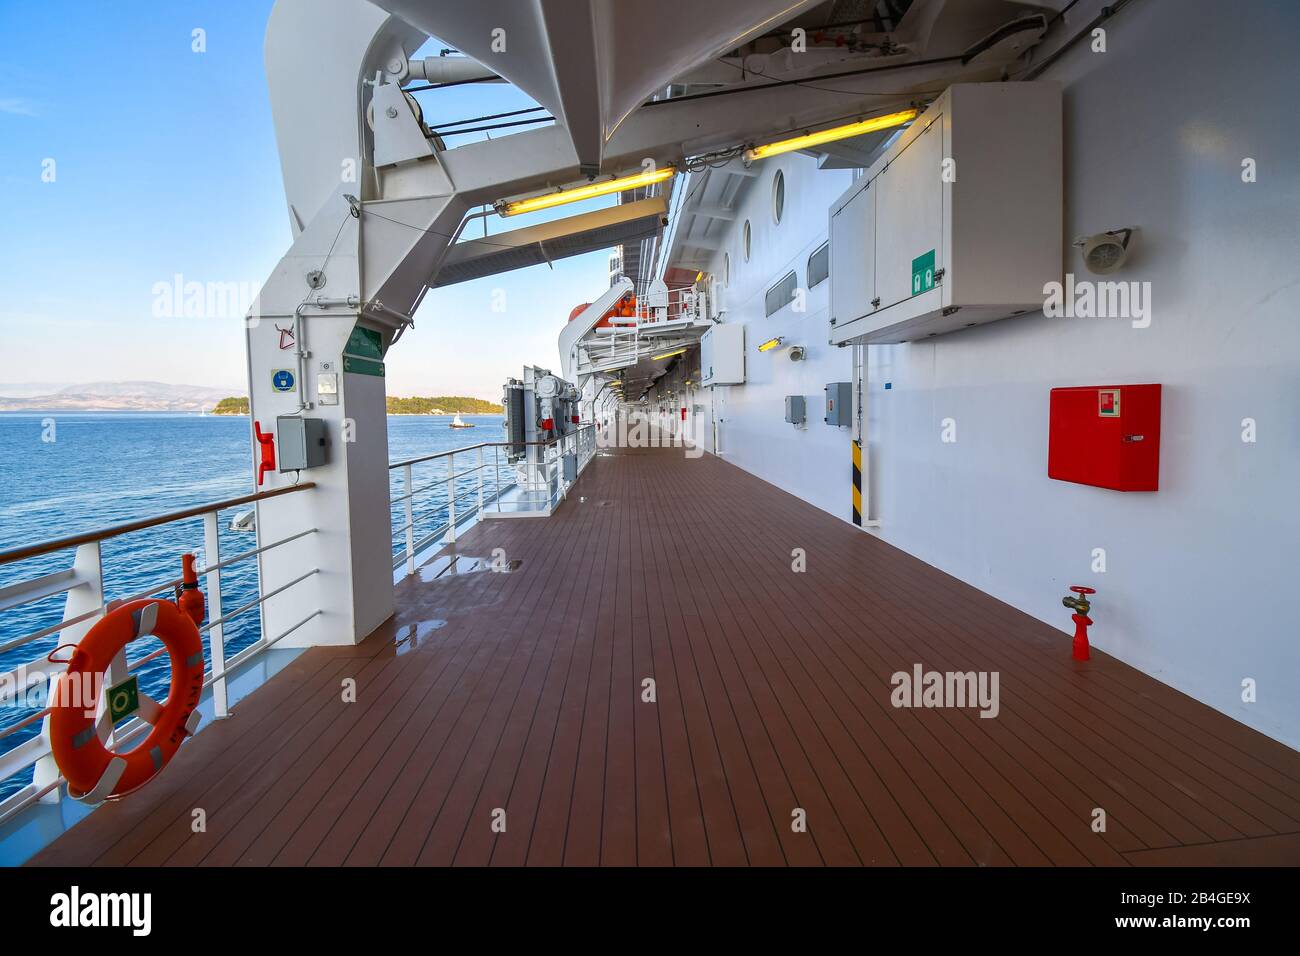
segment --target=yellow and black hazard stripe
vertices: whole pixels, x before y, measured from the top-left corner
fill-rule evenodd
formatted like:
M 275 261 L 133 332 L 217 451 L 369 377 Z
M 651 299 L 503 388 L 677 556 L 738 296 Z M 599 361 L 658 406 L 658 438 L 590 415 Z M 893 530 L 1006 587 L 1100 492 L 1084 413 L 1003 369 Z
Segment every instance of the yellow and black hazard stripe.
M 862 506 L 862 451 L 860 442 L 852 440 L 852 478 L 853 482 L 852 499 L 852 518 L 854 525 L 861 527 L 863 523 Z

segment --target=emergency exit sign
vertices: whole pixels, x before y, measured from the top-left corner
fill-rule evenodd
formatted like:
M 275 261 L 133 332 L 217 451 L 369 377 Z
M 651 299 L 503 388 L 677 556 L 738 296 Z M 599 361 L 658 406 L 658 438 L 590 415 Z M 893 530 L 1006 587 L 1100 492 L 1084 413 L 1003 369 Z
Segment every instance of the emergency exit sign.
M 935 251 L 933 249 L 911 261 L 911 293 L 915 295 L 933 288 L 935 283 Z

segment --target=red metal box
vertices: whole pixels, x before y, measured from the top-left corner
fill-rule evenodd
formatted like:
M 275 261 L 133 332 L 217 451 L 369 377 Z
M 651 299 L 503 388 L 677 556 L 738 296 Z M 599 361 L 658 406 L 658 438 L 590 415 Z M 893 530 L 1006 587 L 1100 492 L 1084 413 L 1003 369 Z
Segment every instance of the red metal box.
M 1053 388 L 1050 393 L 1048 472 L 1050 478 L 1123 491 L 1158 491 L 1160 428 L 1161 384 Z

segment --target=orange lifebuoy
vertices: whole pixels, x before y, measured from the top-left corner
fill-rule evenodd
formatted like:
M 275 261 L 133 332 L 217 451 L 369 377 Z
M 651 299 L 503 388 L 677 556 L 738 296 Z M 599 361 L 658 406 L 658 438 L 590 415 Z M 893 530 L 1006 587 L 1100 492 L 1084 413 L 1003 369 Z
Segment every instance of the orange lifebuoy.
M 91 803 L 125 795 L 147 783 L 173 757 L 183 740 L 197 730 L 200 714 L 196 711 L 203 689 L 204 655 L 199 631 L 192 617 L 168 600 L 144 599 L 114 607 L 90 629 L 74 650 L 65 673 L 60 676 L 47 725 L 52 753 L 72 797 Z M 120 754 L 109 750 L 106 744 L 112 727 L 111 708 L 104 705 L 96 717 L 99 683 L 116 655 L 132 640 L 153 634 L 166 646 L 171 666 L 171 683 L 166 701 L 159 705 L 140 690 L 138 715 L 153 727 L 142 743 Z M 85 688 L 96 687 L 95 695 L 87 701 Z

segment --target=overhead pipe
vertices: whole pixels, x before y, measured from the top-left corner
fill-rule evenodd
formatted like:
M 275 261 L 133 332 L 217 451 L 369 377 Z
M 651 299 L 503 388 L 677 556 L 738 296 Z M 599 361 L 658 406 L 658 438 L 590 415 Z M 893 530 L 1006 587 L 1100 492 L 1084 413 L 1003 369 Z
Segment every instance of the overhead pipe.
M 424 81 L 435 84 L 477 82 L 506 82 L 492 70 L 468 57 L 439 56 L 413 60 L 408 63 L 408 81 Z

